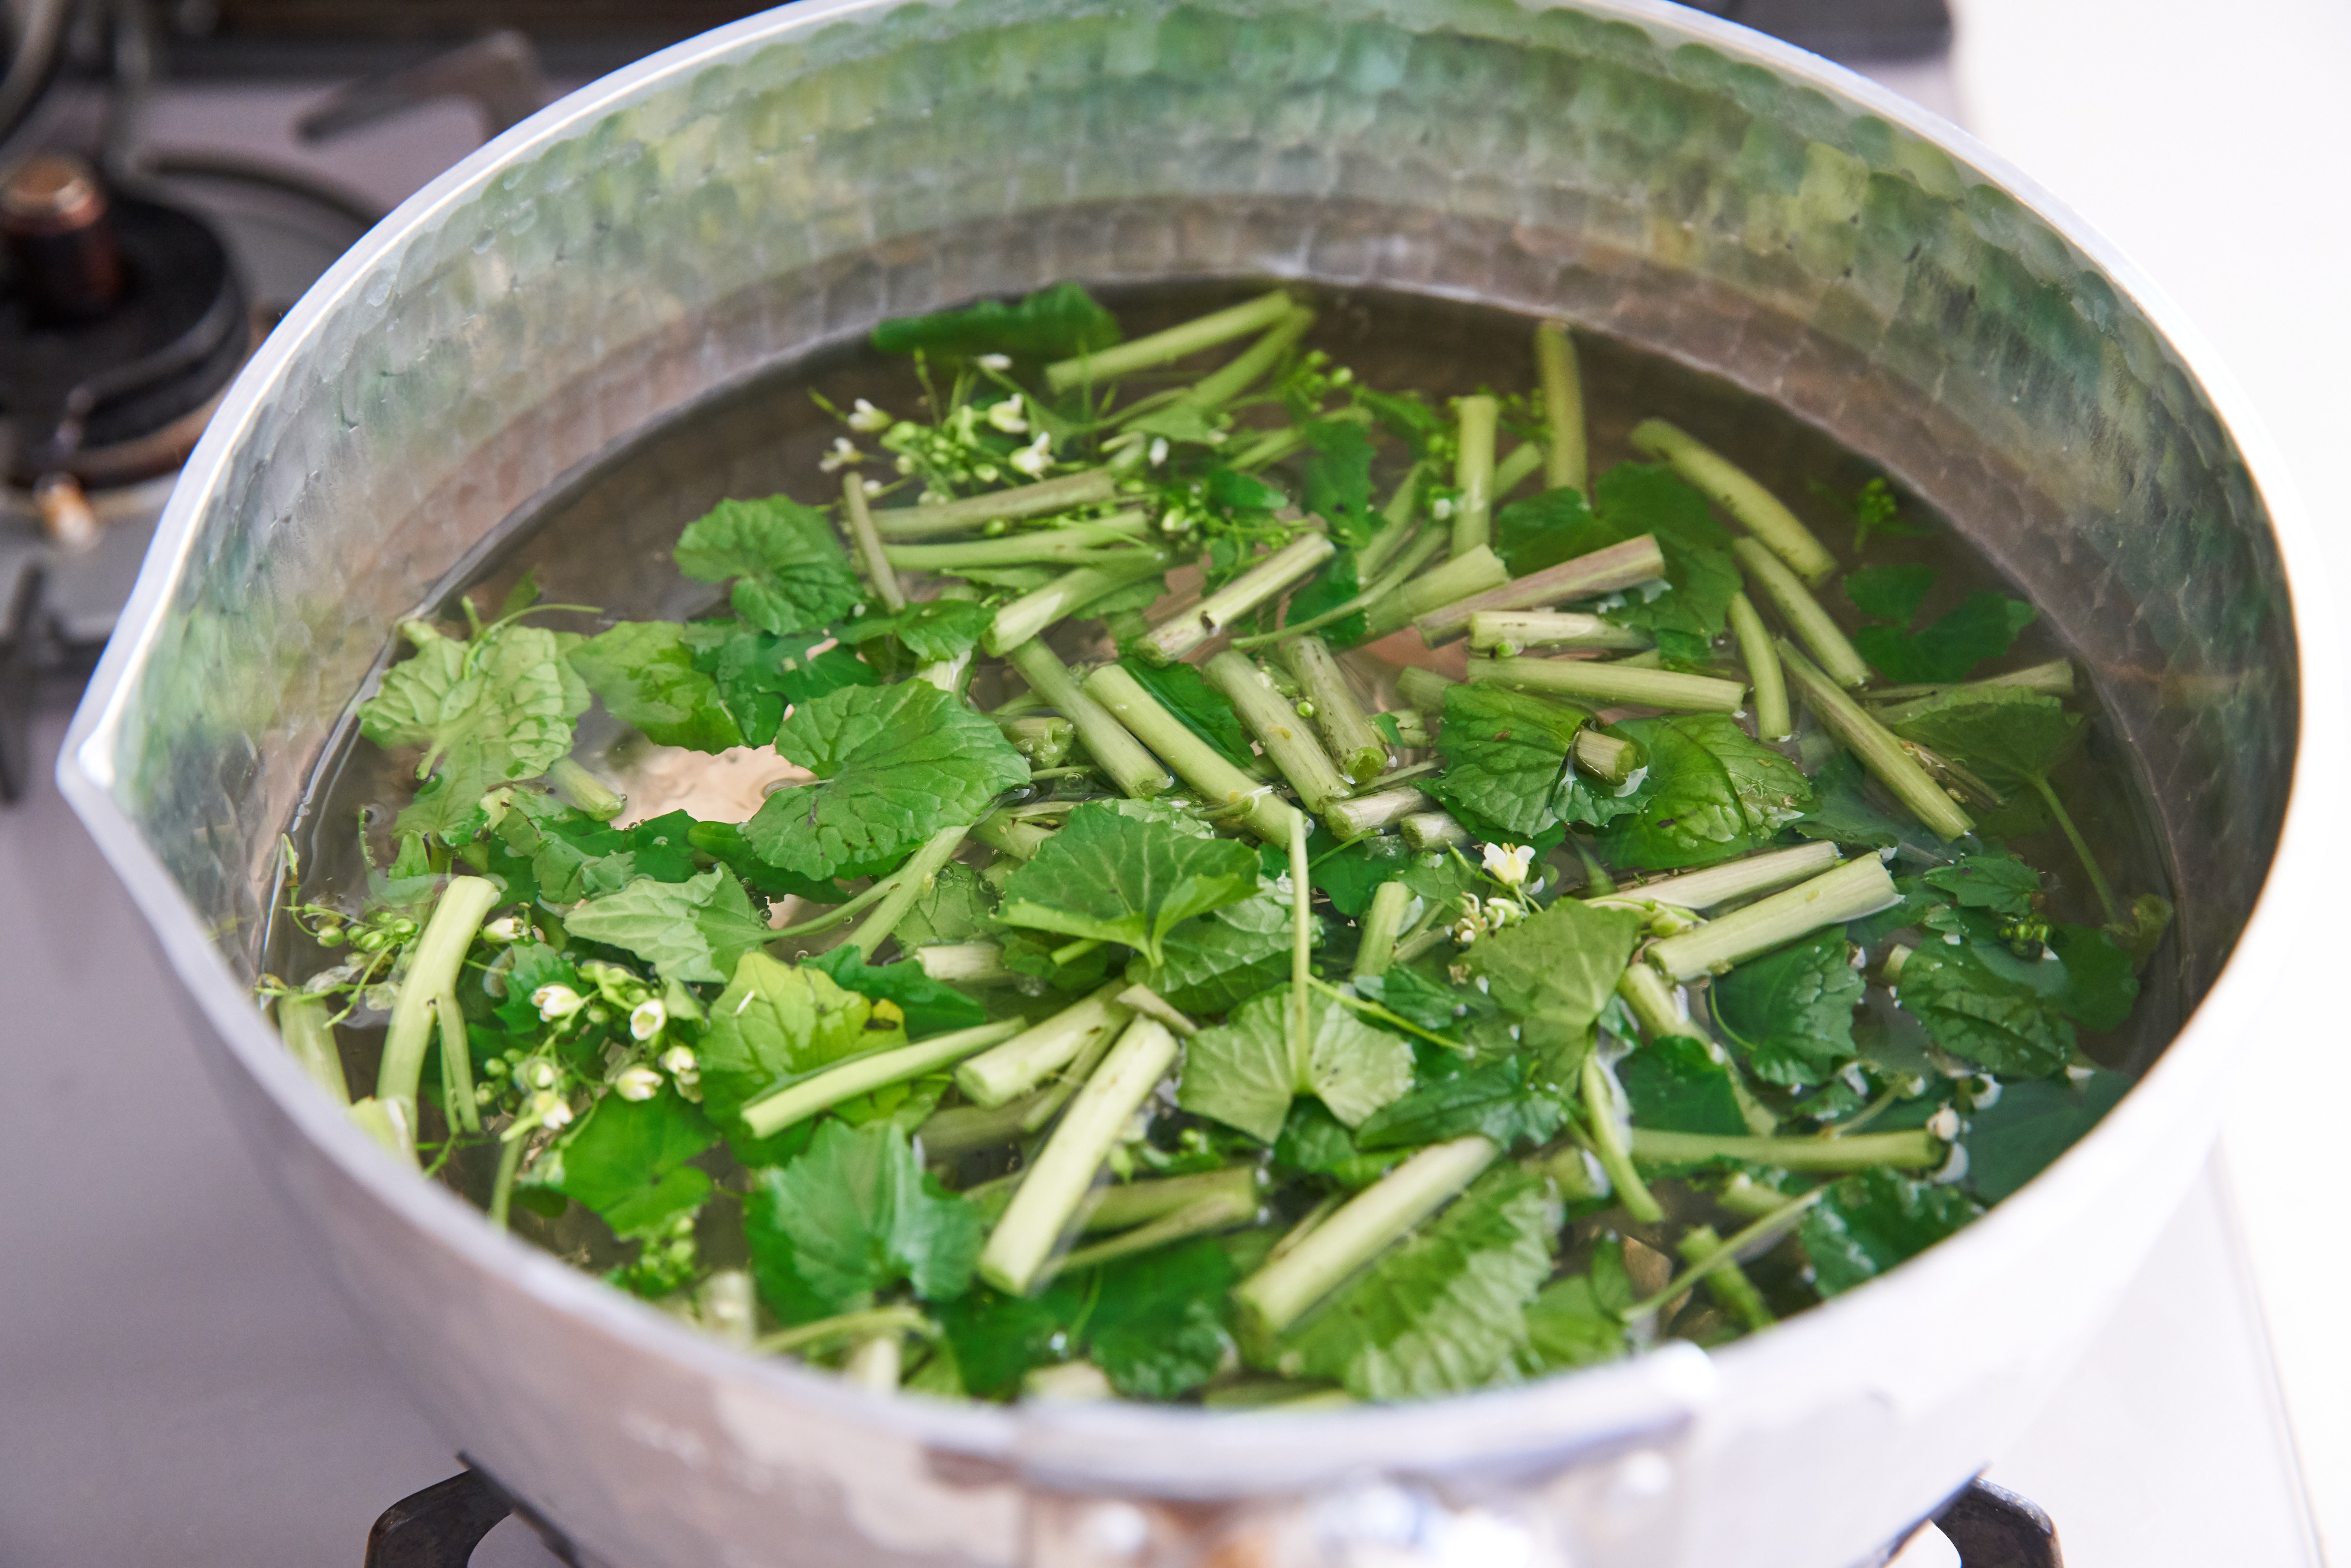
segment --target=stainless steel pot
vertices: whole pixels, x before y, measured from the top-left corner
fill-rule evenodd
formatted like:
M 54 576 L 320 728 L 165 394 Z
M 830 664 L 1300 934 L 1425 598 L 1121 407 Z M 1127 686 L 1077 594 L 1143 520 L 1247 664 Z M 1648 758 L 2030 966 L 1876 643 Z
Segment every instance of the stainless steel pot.
M 218 1079 L 319 1249 L 445 1433 L 594 1553 L 626 1567 L 807 1563 L 1702 1564 L 1835 1568 L 1867 1556 L 1997 1452 L 2100 1320 L 2201 1159 L 2241 1021 L 2281 953 L 2297 870 L 2294 768 L 2338 739 L 2331 666 L 2299 654 L 2286 565 L 2310 550 L 2266 446 L 2167 304 L 2096 236 L 1962 134 L 1823 62 L 1686 10 L 1632 0 L 1524 8 L 1502 0 L 967 0 L 956 6 L 810 0 L 666 52 L 573 96 L 499 139 L 404 205 L 311 291 L 237 382 L 188 469 L 70 742 L 62 779 L 216 1033 Z M 1957 517 L 2073 643 L 2143 772 L 2181 911 L 2160 999 L 2186 1027 L 2104 1126 L 1986 1221 L 1870 1287 L 1711 1357 L 1686 1345 L 1542 1385 L 1416 1406 L 1245 1417 L 1124 1406 L 964 1407 L 868 1396 L 822 1375 L 742 1359 L 515 1241 L 379 1153 L 302 1080 L 248 998 L 278 841 L 336 723 L 406 613 L 534 497 L 651 423 L 883 317 L 1058 279 L 1135 280 L 1228 273 L 1384 285 L 1562 314 L 1784 401 Z

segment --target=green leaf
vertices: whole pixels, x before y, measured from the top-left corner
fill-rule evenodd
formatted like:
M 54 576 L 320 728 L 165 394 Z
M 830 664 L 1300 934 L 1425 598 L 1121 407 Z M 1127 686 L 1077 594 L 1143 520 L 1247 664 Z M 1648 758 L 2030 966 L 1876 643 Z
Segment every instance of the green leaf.
M 1846 575 L 1843 581 L 1848 600 L 1865 615 L 1906 626 L 1914 618 L 1938 574 L 1933 566 L 1916 564 L 1865 568 Z
M 1530 574 L 1586 552 L 1577 547 L 1597 535 L 1598 524 L 1583 494 L 1573 487 L 1560 487 L 1502 507 L 1494 514 L 1494 549 L 1514 578 Z
M 886 353 L 922 353 L 938 360 L 966 359 L 994 351 L 1024 361 L 1053 361 L 1103 350 L 1122 341 L 1117 319 L 1074 282 L 1061 281 L 1011 304 L 989 299 L 964 308 L 882 322 L 872 330 L 873 347 Z
M 1404 1150 L 1367 1155 L 1360 1150 L 1348 1128 L 1317 1100 L 1302 1097 L 1294 1101 L 1272 1152 L 1276 1165 L 1306 1174 L 1328 1176 L 1353 1191 L 1369 1186 L 1407 1156 Z
M 1247 734 L 1229 698 L 1207 684 L 1194 666 L 1179 663 L 1155 666 L 1140 659 L 1125 658 L 1119 665 L 1187 729 L 1244 771 L 1255 764 L 1255 755 Z
M 2098 1068 L 2085 1083 L 2076 1086 L 2066 1076 L 2004 1085 L 1994 1103 L 1971 1112 L 1962 1142 L 1968 1155 L 1968 1183 L 1976 1197 L 1987 1205 L 2002 1201 L 2041 1173 L 2083 1136 L 2115 1105 L 2131 1084 L 2125 1075 Z
M 1255 894 L 1174 926 L 1162 940 L 1162 963 L 1150 978 L 1151 985 L 1174 1007 L 1193 1013 L 1222 1013 L 1288 977 L 1292 959 L 1292 900 L 1263 887 Z M 1314 938 L 1320 940 L 1320 922 Z
M 737 614 L 762 631 L 780 636 L 823 627 L 863 601 L 865 591 L 852 570 L 823 512 L 777 495 L 759 500 L 727 499 L 685 528 L 674 551 L 679 570 L 695 580 L 715 583 L 735 579 L 732 600 Z
M 1878 788 L 1850 753 L 1839 748 L 1833 751 L 1810 776 L 1814 802 L 1812 810 L 1787 825 L 1801 837 L 1856 847 L 1899 848 L 1911 858 L 1937 862 L 1949 859 L 1949 850 L 1906 813 L 1898 818 L 1880 809 L 1873 796 Z
M 845 868 L 895 864 L 926 839 L 950 826 L 977 822 L 999 792 L 1028 781 L 1029 767 L 992 722 L 926 682 L 909 681 L 890 687 L 846 687 L 795 708 L 777 731 L 776 750 L 817 776 L 817 782 L 776 790 L 745 826 L 747 839 L 763 861 L 819 881 L 842 874 Z
M 739 881 L 716 867 L 683 883 L 662 883 L 648 877 L 637 877 L 620 891 L 589 901 L 564 917 L 571 936 L 628 951 L 653 966 L 663 978 L 723 984 L 742 956 L 759 947 L 770 936 L 767 921 L 754 912 Z
M 1466 964 L 1473 976 L 1485 977 L 1492 1000 L 1520 1023 L 1523 1044 L 1541 1054 L 1550 1082 L 1566 1085 L 1590 1047 L 1594 1025 L 1628 964 L 1642 926 L 1641 917 L 1631 911 L 1593 907 L 1564 898 L 1515 925 L 1479 939 L 1467 952 Z
M 1900 1008 L 1920 1020 L 1938 1047 L 2002 1077 L 2040 1078 L 2057 1071 L 2072 1059 L 2076 1042 L 2072 1026 L 2032 988 L 1993 972 L 1973 948 L 1930 942 L 1913 950 L 1902 968 L 1897 992 Z
M 762 1153 L 775 1147 L 776 1138 L 760 1145 L 740 1130 L 741 1106 L 774 1090 L 846 1058 L 905 1044 L 904 1030 L 894 1023 L 874 1019 L 872 1002 L 862 995 L 844 989 L 820 970 L 786 965 L 755 950 L 742 956 L 726 990 L 709 1006 L 707 1028 L 697 1051 L 705 1110 L 724 1129 L 745 1165 L 774 1163 Z
M 423 747 L 418 776 L 434 779 L 393 825 L 397 833 L 434 833 L 447 838 L 470 830 L 483 794 L 498 786 L 537 777 L 570 751 L 573 720 L 589 706 L 589 693 L 564 657 L 578 637 L 513 623 L 492 628 L 472 643 L 442 636 L 420 621 L 402 627 L 416 652 L 386 672 L 377 693 L 358 707 L 361 734 L 380 747 Z
M 1991 687 L 1933 698 L 1892 727 L 1896 734 L 1969 768 L 1995 786 L 2042 780 L 2072 753 L 2081 737 L 2081 720 L 2053 697 L 2016 688 Z
M 2062 963 L 2066 983 L 2052 1000 L 2059 1011 L 2083 1028 L 2102 1031 L 2119 1028 L 2127 1019 L 2140 990 L 2131 952 L 2108 931 L 2070 925 L 2053 925 L 2047 943 Z
M 1618 622 L 1710 640 L 1724 631 L 1729 597 L 1740 590 L 1742 581 L 1729 550 L 1729 534 L 1715 520 L 1704 495 L 1662 465 L 1621 464 L 1598 477 L 1589 508 L 1573 490 L 1555 490 L 1502 507 L 1496 517 L 1497 546 L 1515 577 L 1647 534 L 1655 536 L 1665 562 L 1667 592 L 1627 595 L 1627 602 L 1607 613 Z
M 684 643 L 682 626 L 671 622 L 624 622 L 570 650 L 571 665 L 613 715 L 658 744 L 716 753 L 744 744 L 744 738 L 713 677 L 695 667 L 693 651 Z
M 1623 733 L 1643 746 L 1649 768 L 1640 788 L 1627 801 L 1634 813 L 1609 824 L 1601 838 L 1601 854 L 1613 865 L 1654 870 L 1707 865 L 1748 852 L 1770 841 L 1782 827 L 1800 820 L 1813 803 L 1812 786 L 1798 767 L 1779 751 L 1750 737 L 1727 715 L 1693 715 L 1631 721 L 1621 727 Z
M 1128 815 L 1106 803 L 1088 803 L 1072 810 L 1065 825 L 1007 880 L 1000 916 L 1009 924 L 1123 944 L 1143 952 L 1155 967 L 1163 962 L 1165 936 L 1183 921 L 1248 897 L 1259 889 L 1256 853 L 1236 841 L 1196 836 L 1155 820 Z
M 1553 1242 L 1563 1217 L 1551 1182 L 1509 1165 L 1486 1174 L 1445 1212 L 1386 1252 L 1285 1335 L 1277 1355 L 1281 1372 L 1336 1379 L 1359 1399 L 1386 1400 L 1438 1396 L 1483 1386 L 1522 1349 L 1529 1331 L 1522 1310 L 1552 1270 Z
M 1633 1124 L 1651 1130 L 1743 1137 L 1750 1133 L 1726 1067 L 1713 1058 L 1703 1041 L 1686 1036 L 1667 1036 L 1636 1049 L 1617 1062 L 1615 1074 L 1630 1103 Z
M 842 643 L 858 645 L 884 637 L 892 639 L 905 653 L 907 664 L 918 665 L 953 660 L 974 649 L 994 613 L 977 601 L 964 600 L 937 600 L 910 604 L 895 615 L 864 615 L 841 624 L 838 633 Z
M 1946 893 L 1959 906 L 1986 910 L 1998 916 L 2017 920 L 2030 915 L 2042 885 L 2040 873 L 2011 854 L 1964 855 L 1952 866 L 1933 868 L 1923 874 L 1925 883 Z
M 802 958 L 800 967 L 822 970 L 842 988 L 878 1001 L 887 1001 L 900 1009 L 909 1039 L 915 1040 L 987 1023 L 987 1009 L 976 999 L 948 985 L 930 978 L 918 960 L 908 958 L 878 967 L 865 965 L 860 946 L 852 944 Z
M 1520 1145 L 1540 1145 L 1554 1135 L 1566 1120 L 1567 1109 L 1560 1095 L 1528 1085 L 1524 1060 L 1513 1054 L 1419 1085 L 1363 1121 L 1356 1133 L 1356 1146 L 1365 1152 L 1418 1146 L 1479 1133 L 1489 1138 L 1507 1152 Z
M 1475 990 L 1458 990 L 1432 980 L 1413 969 L 1397 967 L 1379 976 L 1359 977 L 1353 985 L 1359 995 L 1382 1005 L 1422 1029 L 1437 1033 L 1451 1033 L 1463 1017 L 1462 1010 L 1491 1010 L 1491 999 Z
M 748 746 L 770 745 L 788 706 L 807 702 L 845 686 L 881 685 L 879 674 L 846 648 L 833 647 L 811 654 L 810 650 L 828 639 L 825 633 L 778 637 L 740 621 L 691 622 L 679 626 L 682 641 L 693 653 L 695 668 L 714 679 L 720 698 Z
M 1120 1393 L 1133 1398 L 1168 1400 L 1177 1398 L 1213 1377 L 1234 1347 L 1228 1325 L 1228 1292 L 1237 1276 L 1232 1260 L 1217 1242 L 1206 1239 L 1143 1254 L 1102 1268 L 1087 1332 L 1091 1357 Z
M 1411 457 L 1416 462 L 1430 455 L 1432 444 L 1444 444 L 1452 437 L 1454 423 L 1446 413 L 1431 405 L 1421 392 L 1409 391 L 1400 393 L 1384 392 L 1359 384 L 1353 388 L 1356 403 L 1371 411 L 1382 425 L 1405 444 Z
M 1176 1103 L 1184 1110 L 1224 1123 L 1270 1145 L 1280 1135 L 1293 1096 L 1312 1093 L 1343 1123 L 1353 1127 L 1407 1091 L 1412 1082 L 1412 1049 L 1403 1039 L 1373 1027 L 1319 990 L 1309 996 L 1309 1034 L 1302 1061 L 1291 1050 L 1291 990 L 1285 986 L 1255 997 L 1234 1010 L 1226 1024 L 1203 1030 L 1187 1042 Z
M 1362 591 L 1358 561 L 1353 551 L 1342 551 L 1288 599 L 1281 616 L 1284 626 L 1300 624 L 1320 616 L 1355 598 Z M 1368 632 L 1368 612 L 1359 610 L 1322 627 L 1317 634 L 1332 646 L 1343 649 L 1362 642 Z M 1392 745 L 1401 743 L 1391 736 Z M 1374 722 L 1387 717 L 1382 714 Z
M 1625 1326 L 1613 1310 L 1602 1304 L 1589 1275 L 1575 1275 L 1546 1285 L 1524 1309 L 1526 1372 L 1537 1375 L 1604 1364 L 1623 1358 L 1627 1351 Z
M 1588 711 L 1486 684 L 1461 684 L 1446 688 L 1444 720 L 1437 746 L 1447 767 L 1425 787 L 1444 802 L 1518 841 L 1527 841 L 1565 822 L 1603 823 L 1635 808 L 1635 799 L 1590 779 L 1568 760 L 1576 736 L 1592 719 Z
M 1310 421 L 1300 426 L 1311 450 L 1303 473 L 1303 505 L 1306 511 L 1325 520 L 1333 541 L 1353 550 L 1369 543 L 1378 524 L 1371 510 L 1373 444 L 1363 424 L 1353 421 Z
M 1713 981 L 1708 996 L 1716 1019 L 1741 1048 L 1750 1071 L 1766 1082 L 1796 1087 L 1824 1082 L 1854 1057 L 1853 1015 L 1866 988 L 1862 975 L 1852 967 L 1844 932 L 1834 928 L 1742 964 Z
M 990 939 L 1003 929 L 995 914 L 995 902 L 973 867 L 952 861 L 935 876 L 897 926 L 896 933 L 902 950 L 910 953 L 933 944 L 956 944 Z
M 529 1185 L 564 1194 L 600 1214 L 615 1233 L 625 1238 L 661 1230 L 676 1216 L 698 1207 L 713 1188 L 707 1174 L 686 1164 L 714 1145 L 718 1134 L 700 1110 L 666 1085 L 650 1099 L 635 1103 L 609 1092 L 538 1161 L 527 1179 Z
M 1956 1187 L 1931 1186 L 1879 1167 L 1843 1178 L 1830 1188 L 1827 1197 L 1805 1213 L 1799 1236 L 1816 1272 L 1816 1288 L 1823 1297 L 1836 1295 L 1879 1275 L 1959 1230 L 1982 1212 L 1981 1207 Z
M 878 1292 L 903 1283 L 925 1301 L 953 1299 L 967 1290 L 986 1235 L 978 1208 L 946 1191 L 925 1172 L 904 1131 L 886 1121 L 858 1129 L 829 1118 L 818 1125 L 807 1150 L 778 1169 L 758 1171 L 744 1218 L 753 1272 L 762 1296 L 787 1322 L 807 1322 L 869 1305 Z
M 1868 663 L 1889 679 L 1898 683 L 1946 683 L 1965 681 L 1980 664 L 2004 654 L 2035 615 L 2030 604 L 1987 591 L 1979 591 L 1919 632 L 1907 635 L 1896 627 L 1878 625 L 1861 626 L 1853 635 L 1854 645 Z
M 1062 1360 L 1070 1329 L 1079 1324 L 1085 1310 L 1085 1292 L 1078 1276 L 1062 1275 L 1036 1297 L 1005 1296 L 983 1286 L 946 1305 L 937 1315 L 959 1369 L 963 1389 L 975 1398 L 1003 1399 L 1015 1396 L 1029 1370 Z

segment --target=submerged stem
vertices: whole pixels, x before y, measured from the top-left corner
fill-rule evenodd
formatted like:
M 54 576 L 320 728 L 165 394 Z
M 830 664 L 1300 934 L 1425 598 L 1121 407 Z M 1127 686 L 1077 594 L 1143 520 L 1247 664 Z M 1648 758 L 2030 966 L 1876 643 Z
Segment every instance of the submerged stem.
M 486 915 L 503 895 L 499 884 L 482 877 L 452 877 L 423 926 L 393 1007 L 380 1066 L 375 1098 L 399 1106 L 406 1126 L 413 1129 L 423 1061 L 433 1032 L 438 997 L 454 988 L 465 956 Z
M 1317 533 L 1306 535 L 1264 559 L 1242 576 L 1155 629 L 1138 643 L 1135 652 L 1146 658 L 1164 663 L 1179 659 L 1317 569 L 1336 552 L 1329 538 Z
M 1717 973 L 1824 927 L 1857 919 L 1899 902 L 1900 895 L 1877 855 L 1867 854 L 1692 930 L 1652 943 L 1646 957 L 1670 978 L 1683 982 L 1703 974 Z
M 1107 708 L 1084 692 L 1074 675 L 1040 638 L 1014 646 L 1006 657 L 1039 696 L 1075 725 L 1085 749 L 1125 795 L 1136 799 L 1154 798 L 1173 787 L 1173 778 Z
M 1792 734 L 1792 721 L 1784 676 L 1776 649 L 1758 612 L 1743 591 L 1732 594 L 1728 610 L 1729 621 L 1749 675 L 1759 737 L 1767 741 L 1782 740 Z
M 1784 669 L 1819 721 L 1915 814 L 1923 824 L 1948 841 L 1972 832 L 1975 825 L 1968 813 L 1929 778 L 1924 769 L 1885 727 L 1864 711 L 1838 685 L 1782 639 L 1777 642 Z
M 1633 1131 L 1630 1153 L 1635 1160 L 1653 1164 L 1693 1165 L 1713 1160 L 1730 1160 L 1792 1171 L 1844 1172 L 1880 1166 L 1917 1169 L 1937 1167 L 1946 1160 L 1948 1148 L 1925 1129 L 1883 1133 L 1860 1133 L 1840 1137 L 1763 1137 L 1702 1134 L 1637 1129 Z
M 1295 303 L 1285 291 L 1278 290 L 1114 347 L 1052 362 L 1044 368 L 1048 386 L 1057 393 L 1084 382 L 1104 382 L 1137 371 L 1154 368 L 1260 330 L 1284 317 Z
M 904 609 L 907 601 L 894 571 L 888 547 L 884 546 L 868 506 L 863 478 L 853 471 L 843 476 L 843 507 L 853 549 L 860 567 L 885 609 L 893 614 Z
M 2120 925 L 2122 917 L 2116 897 L 2088 844 L 2044 775 L 2027 775 L 2027 782 L 2039 794 L 2074 850 L 2099 901 L 2108 924 Z
M 971 828 L 967 824 L 941 830 L 915 851 L 909 860 L 883 884 L 887 889 L 865 919 L 844 940 L 844 946 L 859 946 L 869 959 L 877 956 L 880 946 L 912 907 L 925 887 L 956 852 Z
M 1836 570 L 1835 559 L 1790 510 L 1752 476 L 1679 428 L 1661 420 L 1648 418 L 1635 427 L 1628 440 L 1636 450 L 1667 462 L 1677 475 L 1706 494 L 1808 583 L 1819 583 Z
M 1583 392 L 1575 350 L 1564 322 L 1552 320 L 1541 323 L 1534 335 L 1534 350 L 1548 434 L 1545 472 L 1547 488 L 1571 487 L 1583 493 L 1588 488 L 1587 449 Z
M 909 1045 L 850 1060 L 775 1091 L 743 1106 L 739 1119 L 754 1136 L 764 1138 L 862 1093 L 935 1072 L 1003 1041 L 1019 1030 L 1019 1019 L 1008 1019 L 956 1031 Z
M 1586 1055 L 1582 1070 L 1586 1129 L 1597 1158 L 1612 1181 L 1620 1204 L 1634 1219 L 1652 1224 L 1664 1218 L 1664 1211 L 1637 1172 L 1618 1131 L 1617 1119 L 1619 1108 L 1615 1083 L 1596 1052 Z

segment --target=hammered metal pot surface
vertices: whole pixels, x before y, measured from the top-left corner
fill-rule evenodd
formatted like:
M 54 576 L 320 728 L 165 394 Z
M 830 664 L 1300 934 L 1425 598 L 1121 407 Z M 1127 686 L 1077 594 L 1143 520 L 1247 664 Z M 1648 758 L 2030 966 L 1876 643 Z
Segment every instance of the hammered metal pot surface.
M 2015 1433 L 2116 1294 L 2202 1157 L 2242 999 L 2261 984 L 2294 764 L 2315 677 L 2299 663 L 2280 543 L 2300 527 L 2241 413 L 2159 298 L 2078 223 L 1959 133 L 1824 63 L 1689 12 L 1629 0 L 1543 8 L 1492 0 L 969 0 L 949 6 L 812 0 L 673 49 L 545 110 L 414 197 L 318 286 L 236 383 L 175 495 L 131 611 L 78 721 L 61 776 L 218 1035 L 217 1076 L 332 1267 L 447 1435 L 613 1564 L 1382 1563 L 1843 1568 L 1923 1514 Z M 1113 1406 L 1001 1409 L 871 1398 L 820 1375 L 738 1358 L 519 1243 L 379 1154 L 304 1082 L 249 1000 L 279 836 L 392 629 L 530 502 L 647 426 L 885 317 L 1074 277 L 1098 282 L 1269 276 L 1420 291 L 1568 318 L 1783 402 L 1955 517 L 2072 643 L 2144 776 L 2181 910 L 2167 989 L 2187 1030 L 2095 1135 L 1986 1221 L 1876 1284 L 1710 1358 L 1686 1344 L 1595 1373 L 1426 1406 L 1282 1417 Z

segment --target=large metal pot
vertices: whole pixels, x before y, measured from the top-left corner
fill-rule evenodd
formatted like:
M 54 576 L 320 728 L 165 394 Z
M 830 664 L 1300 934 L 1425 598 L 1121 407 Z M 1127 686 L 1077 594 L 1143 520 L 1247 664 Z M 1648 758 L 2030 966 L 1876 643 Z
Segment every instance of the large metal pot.
M 951 6 L 808 0 L 673 49 L 580 92 L 507 134 L 409 202 L 312 290 L 236 382 L 174 496 L 136 597 L 74 728 L 62 779 L 217 1035 L 212 1065 L 317 1246 L 446 1434 L 594 1554 L 630 1568 L 796 1563 L 1131 1563 L 1373 1562 L 1834 1568 L 1867 1557 L 1999 1450 L 2105 1312 L 2203 1156 L 2225 1068 L 2294 894 L 2293 771 L 2335 738 L 2331 670 L 2299 656 L 2286 567 L 2310 551 L 2267 449 L 2166 304 L 2094 234 L 1963 135 L 1826 63 L 1686 10 L 1634 0 L 1527 8 L 1500 0 L 971 0 Z M 1067 277 L 1130 281 L 1225 273 L 1373 284 L 1558 313 L 1783 401 L 1955 517 L 2071 641 L 2142 772 L 2181 914 L 2155 1004 L 2186 1021 L 2175 1042 L 2095 1135 L 1984 1222 L 1874 1285 L 1711 1357 L 1685 1344 L 1608 1369 L 1437 1404 L 1308 1416 L 1224 1416 L 1113 1405 L 1006 1409 L 870 1397 L 825 1376 L 738 1357 L 489 1227 L 367 1143 L 298 1074 L 248 997 L 281 832 L 392 629 L 530 500 L 650 423 L 881 318 Z

